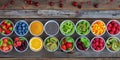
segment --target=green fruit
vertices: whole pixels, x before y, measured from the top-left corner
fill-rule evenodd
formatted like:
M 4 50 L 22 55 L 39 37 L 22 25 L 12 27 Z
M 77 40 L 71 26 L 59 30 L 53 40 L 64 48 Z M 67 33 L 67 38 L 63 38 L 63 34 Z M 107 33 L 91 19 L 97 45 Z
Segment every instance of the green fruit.
M 8 43 L 9 45 L 13 45 L 13 42 L 9 40 Z
M 0 40 L 0 46 L 2 46 L 3 42 L 4 41 Z
M 119 48 L 116 43 L 114 43 L 112 44 L 112 48 L 114 51 L 118 51 L 119 49 Z

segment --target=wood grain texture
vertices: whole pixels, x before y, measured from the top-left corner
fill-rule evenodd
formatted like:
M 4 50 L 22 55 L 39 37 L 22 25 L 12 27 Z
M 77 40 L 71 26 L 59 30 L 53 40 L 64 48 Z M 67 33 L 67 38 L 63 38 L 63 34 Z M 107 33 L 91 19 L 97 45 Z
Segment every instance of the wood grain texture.
M 55 4 L 55 5 L 51 7 L 50 5 L 49 7 L 49 4 L 50 0 L 32 0 L 35 1 L 40 2 L 40 6 L 38 7 L 37 7 L 33 5 L 26 4 L 22 1 L 24 0 L 15 0 L 15 4 L 14 5 L 10 5 L 10 4 L 4 9 L 23 9 L 24 6 L 24 9 L 38 9 L 42 10 L 40 9 L 45 10 L 49 10 L 53 9 L 58 10 L 105 10 L 116 9 L 116 10 L 120 9 L 120 3 L 119 5 L 120 1 L 120 0 L 115 0 L 112 2 L 109 1 L 111 0 L 63 0 L 63 6 L 64 4 L 63 8 L 60 8 L 59 5 L 59 0 L 51 0 L 56 3 Z M 72 6 L 72 1 L 76 1 L 81 5 L 82 5 L 82 8 L 80 9 L 76 7 Z M 5 3 L 9 3 L 10 0 L 0 0 L 0 7 L 2 7 L 2 5 L 7 4 Z M 96 8 L 95 9 L 94 4 L 98 4 L 98 8 Z M 86 3 L 89 1 L 91 1 L 91 3 L 89 4 Z M 82 3 L 82 2 L 86 4 L 80 4 Z

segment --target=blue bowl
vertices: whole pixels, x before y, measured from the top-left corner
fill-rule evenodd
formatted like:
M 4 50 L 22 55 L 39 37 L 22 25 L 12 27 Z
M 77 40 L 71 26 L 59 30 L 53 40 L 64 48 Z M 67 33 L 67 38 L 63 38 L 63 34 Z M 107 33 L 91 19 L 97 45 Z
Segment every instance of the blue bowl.
M 15 30 L 16 35 L 21 36 L 25 36 L 28 32 L 28 26 L 29 26 L 27 22 L 23 20 L 19 20 L 21 21 L 17 21 L 14 27 L 14 32 Z

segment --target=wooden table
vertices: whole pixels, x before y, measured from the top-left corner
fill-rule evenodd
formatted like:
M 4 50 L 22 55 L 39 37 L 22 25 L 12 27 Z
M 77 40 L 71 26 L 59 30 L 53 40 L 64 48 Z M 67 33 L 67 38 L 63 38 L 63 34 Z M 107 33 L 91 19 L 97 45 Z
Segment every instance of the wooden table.
M 73 7 L 71 4 L 72 1 L 76 1 L 80 3 L 90 1 L 88 0 L 71 0 L 67 1 L 69 0 L 64 0 L 63 2 L 64 6 L 65 7 L 61 8 L 57 5 L 59 5 L 59 1 L 55 0 L 51 0 L 55 2 L 55 5 L 51 7 L 51 6 L 48 5 L 48 4 L 50 0 L 35 0 L 40 2 L 40 6 L 38 7 L 31 5 L 26 4 L 21 1 L 23 0 L 16 0 L 14 5 L 8 5 L 5 9 L 11 10 L 12 9 L 27 9 L 25 10 L 29 9 L 33 9 L 46 10 L 53 10 L 51 9 L 60 10 L 112 10 L 110 9 L 119 10 L 120 8 L 119 9 L 120 5 L 120 0 L 116 0 L 113 2 L 109 2 L 109 0 L 90 0 L 93 2 L 90 4 L 82 4 L 82 8 L 80 9 L 76 7 Z M 23 58 L 19 59 L 20 60 L 34 60 L 32 59 L 39 60 L 37 59 L 44 60 L 103 60 L 103 59 L 107 60 L 111 60 L 116 59 L 114 60 L 119 60 L 119 58 L 68 58 L 70 59 L 66 58 Z M 0 0 L 0 7 L 1 7 L 9 1 L 7 0 Z M 5 60 L 9 60 L 7 59 L 11 60 L 19 60 L 17 58 L 5 58 L 3 59 Z M 95 8 L 94 5 L 95 4 L 97 3 L 98 4 L 98 8 Z M 1 58 L 0 59 L 2 60 L 3 58 Z M 1 9 L 3 8 L 0 8 L 0 10 Z

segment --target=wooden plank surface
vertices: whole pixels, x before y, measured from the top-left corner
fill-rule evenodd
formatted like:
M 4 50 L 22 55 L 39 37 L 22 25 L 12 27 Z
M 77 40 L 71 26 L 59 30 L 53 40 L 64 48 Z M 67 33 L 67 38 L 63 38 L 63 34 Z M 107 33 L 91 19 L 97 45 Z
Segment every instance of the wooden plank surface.
M 15 0 L 15 4 L 11 5 L 10 2 L 10 0 L 0 0 L 0 5 L 1 9 L 0 7 L 1 10 L 3 5 L 4 7 L 4 4 L 8 3 L 8 6 L 5 8 L 3 9 L 38 9 L 47 10 L 45 9 L 49 10 L 52 9 L 59 10 L 63 9 L 61 10 L 81 10 L 79 9 L 84 10 L 105 10 L 116 9 L 120 9 L 120 3 L 119 5 L 120 1 L 120 0 L 111 0 L 113 1 L 109 0 L 63 0 L 62 5 L 63 3 L 63 8 L 60 8 L 59 5 L 59 0 L 32 0 L 40 3 L 40 5 L 41 6 L 37 7 L 32 4 L 33 5 L 26 4 L 22 1 L 24 0 Z M 72 2 L 74 1 L 78 2 L 78 4 L 82 6 L 80 9 L 76 7 L 72 6 Z M 54 6 L 49 6 L 49 3 L 50 1 L 55 2 Z M 90 1 L 90 3 L 86 3 L 89 2 Z M 96 7 L 97 5 L 97 9 Z

